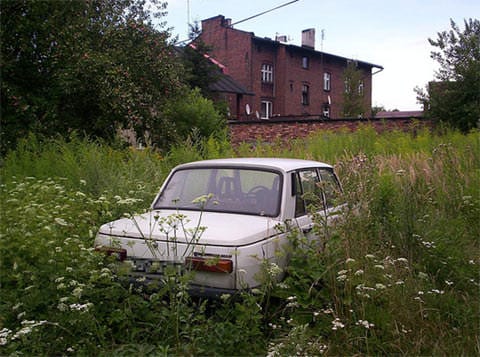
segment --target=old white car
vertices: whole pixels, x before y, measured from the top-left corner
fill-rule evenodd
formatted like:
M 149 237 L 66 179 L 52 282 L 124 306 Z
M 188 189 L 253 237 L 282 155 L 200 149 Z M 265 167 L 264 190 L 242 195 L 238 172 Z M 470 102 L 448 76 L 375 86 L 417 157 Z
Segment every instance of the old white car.
M 265 158 L 234 158 L 200 161 L 179 165 L 172 170 L 153 202 L 150 210 L 145 214 L 124 218 L 102 225 L 95 239 L 95 246 L 109 254 L 113 254 L 130 267 L 128 274 L 131 278 L 148 282 L 161 282 L 164 276 L 165 269 L 173 267 L 179 271 L 195 271 L 189 287 L 192 294 L 210 296 L 258 287 L 262 282 L 262 267 L 273 263 L 283 270 L 288 262 L 288 229 L 292 227 L 301 234 L 312 236 L 314 224 L 308 210 L 309 204 L 316 201 L 319 213 L 327 220 L 338 209 L 337 196 L 341 188 L 332 166 L 321 162 L 293 159 Z M 279 273 L 276 279 L 282 279 L 283 274 Z

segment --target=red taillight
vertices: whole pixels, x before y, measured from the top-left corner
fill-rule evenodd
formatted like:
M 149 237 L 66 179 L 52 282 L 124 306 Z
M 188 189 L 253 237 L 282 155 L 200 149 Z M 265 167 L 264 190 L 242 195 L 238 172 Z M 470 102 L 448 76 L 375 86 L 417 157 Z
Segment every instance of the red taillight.
M 204 258 L 202 257 L 187 257 L 185 261 L 187 266 L 190 266 L 193 270 L 202 271 L 224 273 L 231 273 L 233 270 L 233 264 L 232 260 L 226 259 L 221 259 L 213 257 Z
M 124 261 L 127 257 L 127 253 L 126 249 L 106 246 L 98 246 L 94 249 L 107 255 L 108 256 L 112 256 L 116 257 L 119 261 Z

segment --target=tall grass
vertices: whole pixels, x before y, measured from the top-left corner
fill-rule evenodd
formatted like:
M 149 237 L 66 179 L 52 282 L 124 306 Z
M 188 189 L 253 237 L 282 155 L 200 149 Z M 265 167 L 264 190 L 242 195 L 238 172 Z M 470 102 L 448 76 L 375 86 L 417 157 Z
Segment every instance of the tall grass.
M 477 131 L 464 136 L 451 130 L 438 135 L 419 129 L 415 133 L 391 132 L 380 134 L 366 126 L 354 133 L 322 133 L 297 141 L 232 148 L 227 140 L 189 141 L 163 156 L 150 149 L 142 150 L 109 146 L 75 137 L 44 142 L 32 137 L 4 158 L 2 167 L 0 241 L 0 354 L 53 355 L 348 355 L 368 354 L 433 355 L 479 355 L 480 247 L 480 137 Z M 265 286 L 254 294 L 244 294 L 239 300 L 226 296 L 214 305 L 192 300 L 185 292 L 186 281 L 178 280 L 161 290 L 153 292 L 122 285 L 115 279 L 113 263 L 92 251 L 93 238 L 98 226 L 123 214 L 147 208 L 165 176 L 174 165 L 191 160 L 232 156 L 276 156 L 305 158 L 333 163 L 341 179 L 348 208 L 345 218 L 322 233 L 323 244 L 307 244 L 300 234 L 290 233 L 294 248 L 286 280 L 277 284 L 267 277 L 275 267 L 266 267 Z

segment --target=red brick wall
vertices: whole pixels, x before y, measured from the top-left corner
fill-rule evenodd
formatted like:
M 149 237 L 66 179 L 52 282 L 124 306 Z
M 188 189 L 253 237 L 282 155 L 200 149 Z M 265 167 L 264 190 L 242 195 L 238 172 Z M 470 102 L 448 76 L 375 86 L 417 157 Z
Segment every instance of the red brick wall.
M 351 119 L 329 120 L 307 119 L 291 120 L 293 119 L 254 121 L 233 121 L 229 123 L 229 128 L 232 144 L 236 145 L 244 142 L 249 143 L 253 143 L 257 141 L 268 142 L 273 142 L 278 140 L 285 141 L 299 138 L 303 138 L 315 132 L 322 131 L 339 131 L 343 130 L 354 131 L 362 126 L 369 125 L 373 126 L 379 133 L 388 130 L 415 130 L 418 126 L 425 127 L 430 127 L 432 122 L 425 120 L 414 120 L 407 118 L 396 118 L 394 119 L 379 119 L 363 120 Z

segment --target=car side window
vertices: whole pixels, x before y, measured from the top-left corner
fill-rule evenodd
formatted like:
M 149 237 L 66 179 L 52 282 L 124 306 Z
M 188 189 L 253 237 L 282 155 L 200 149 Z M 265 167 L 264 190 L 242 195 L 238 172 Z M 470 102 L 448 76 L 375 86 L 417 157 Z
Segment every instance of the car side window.
M 326 207 L 329 208 L 336 206 L 336 200 L 338 199 L 338 195 L 340 191 L 340 186 L 338 181 L 332 170 L 326 169 L 319 169 L 319 173 L 321 178 L 321 188 L 324 194 L 325 198 Z
M 322 197 L 319 185 L 320 179 L 316 169 L 305 169 L 297 172 L 296 177 L 296 181 L 295 185 L 296 189 L 295 196 L 295 216 L 298 217 L 307 214 L 309 206 L 313 205 L 318 207 L 322 202 Z

